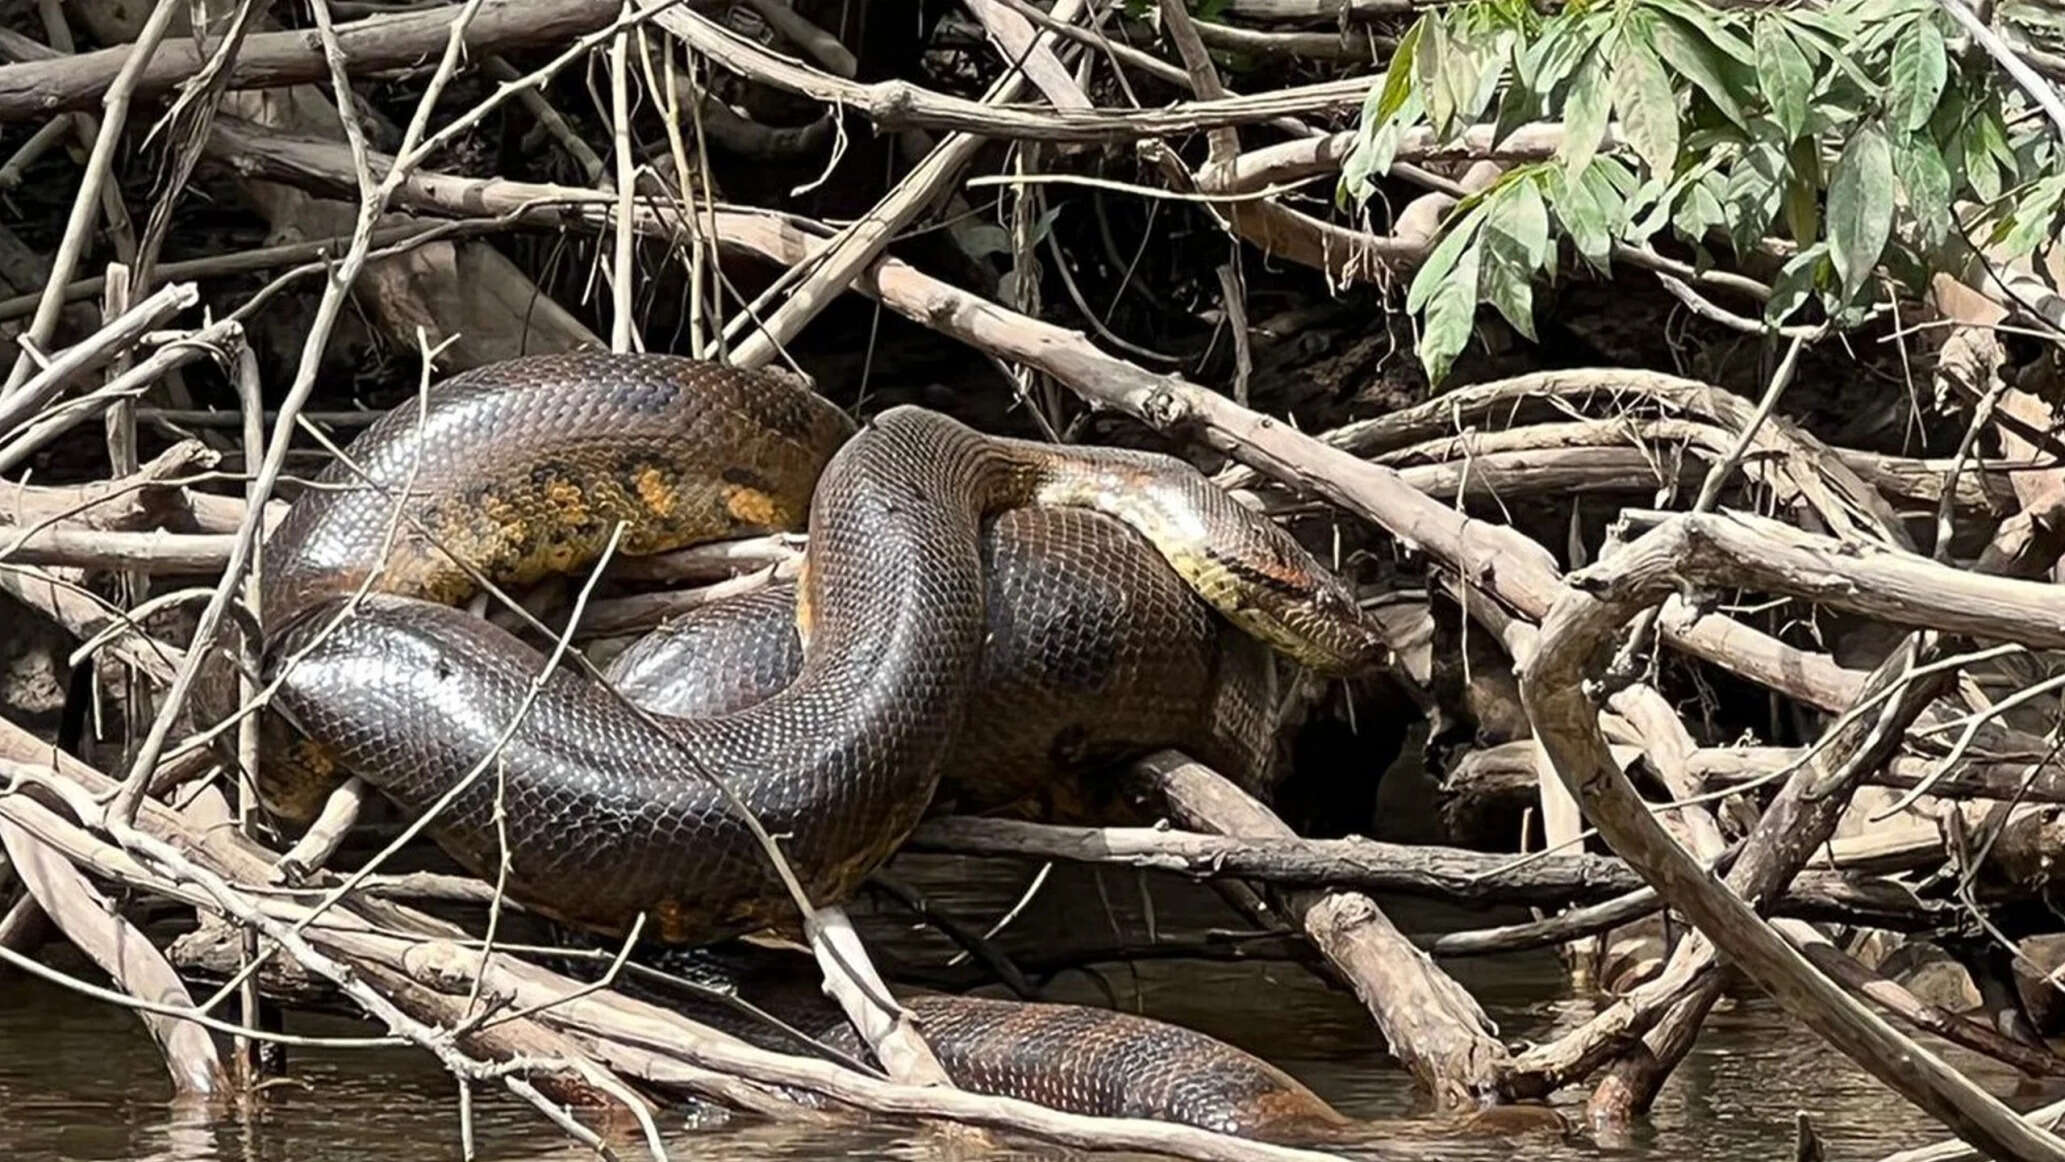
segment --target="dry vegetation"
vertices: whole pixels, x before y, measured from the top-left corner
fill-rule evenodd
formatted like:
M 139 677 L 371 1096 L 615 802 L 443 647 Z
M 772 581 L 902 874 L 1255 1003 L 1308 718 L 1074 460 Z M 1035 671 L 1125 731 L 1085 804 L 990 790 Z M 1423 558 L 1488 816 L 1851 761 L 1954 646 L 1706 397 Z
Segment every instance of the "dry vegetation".
M 1393 672 L 1328 689 L 1305 714 L 1300 768 L 1266 807 L 1180 754 L 1154 754 L 1127 773 L 1130 796 L 1164 826 L 1095 828 L 942 815 L 912 838 L 913 849 L 1139 867 L 1218 882 L 1257 930 L 1236 948 L 1179 930 L 1152 948 L 1018 949 L 888 883 L 975 956 L 957 981 L 1030 991 L 1071 965 L 1143 954 L 1295 959 L 1360 997 L 1403 1069 L 1447 1112 L 1584 1092 L 1595 1125 L 1639 1118 L 1730 983 L 1762 991 L 1973 1148 L 2003 1159 L 2065 1158 L 2065 1143 L 1924 1048 L 1948 1040 L 2038 1078 L 2058 1078 L 2058 873 L 2065 513 L 2054 265 L 2061 63 L 1961 1 L 1876 0 L 1743 11 L 1686 0 L 1426 8 L 1400 0 L 826 1 L 0 1 L 0 499 L 0 774 L 7 889 L 0 959 L 133 1007 L 163 1050 L 175 1089 L 236 1102 L 279 1042 L 258 995 L 364 1015 L 382 1042 L 418 1044 L 470 1087 L 504 1086 L 598 1146 L 665 1154 L 650 1116 L 681 1093 L 775 1119 L 918 1118 L 1203 1159 L 1313 1156 L 1181 1127 L 1080 1117 L 939 1085 L 920 1031 L 893 1020 L 866 1029 L 887 1075 L 750 1047 L 565 962 L 509 945 L 522 920 L 348 789 L 305 836 L 263 818 L 246 791 L 258 719 L 196 713 L 210 643 L 240 640 L 255 547 L 309 473 L 364 424 L 444 375 L 525 352 L 654 349 L 795 370 L 858 411 L 923 402 L 991 431 L 1183 451 L 1330 555 L 1396 637 Z M 571 644 L 602 651 L 677 611 L 794 571 L 790 542 L 704 547 L 605 578 Z M 1551 1044 L 1506 1044 L 1442 961 L 1554 946 L 1600 1002 L 1596 1017 Z M 1447 846 L 1369 841 L 1378 778 L 1438 777 Z M 1402 934 L 1375 900 L 1397 894 L 1537 908 L 1536 920 L 1431 936 Z M 1960 962 L 1959 989 L 1925 994 L 1888 954 L 1904 943 Z M 66 941 L 102 975 L 49 967 Z

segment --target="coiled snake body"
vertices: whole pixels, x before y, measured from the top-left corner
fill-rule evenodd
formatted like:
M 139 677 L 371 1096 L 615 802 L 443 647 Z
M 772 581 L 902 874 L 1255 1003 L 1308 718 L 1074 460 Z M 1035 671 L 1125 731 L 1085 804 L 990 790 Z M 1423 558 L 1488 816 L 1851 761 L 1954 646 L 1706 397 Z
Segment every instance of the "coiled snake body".
M 1285 535 L 1172 458 L 1115 449 L 1069 449 L 983 436 L 937 413 L 896 407 L 858 430 L 831 404 L 786 378 L 662 356 L 569 355 L 519 359 L 460 374 L 369 428 L 292 507 L 265 549 L 262 598 L 268 675 L 281 680 L 275 703 L 308 740 L 269 760 L 260 780 L 275 803 L 308 800 L 289 775 L 356 771 L 410 812 L 435 811 L 429 834 L 471 870 L 494 878 L 507 855 L 506 892 L 535 910 L 590 931 L 623 932 L 642 914 L 662 941 L 695 944 L 791 920 L 795 907 L 720 781 L 774 837 L 812 902 L 837 902 L 890 855 L 924 813 L 966 719 L 992 623 L 985 563 L 997 564 L 998 528 L 1073 529 L 1080 545 L 1150 544 L 1171 573 L 1243 630 L 1322 672 L 1357 670 L 1382 648 L 1346 590 Z M 786 599 L 790 641 L 768 679 L 722 679 L 669 705 L 664 683 L 647 683 L 656 721 L 568 666 L 555 667 L 512 634 L 454 607 L 487 581 L 514 586 L 591 566 L 614 536 L 622 554 L 648 554 L 703 540 L 807 526 L 812 534 L 803 576 Z M 1228 1087 L 1224 1127 L 1238 1128 L 1244 1110 L 1308 1105 L 1322 1121 L 1332 1111 L 1278 1070 L 1202 1037 Z M 1023 1097 L 1082 1106 L 1057 1064 L 1097 1014 L 1033 1022 L 1011 1036 L 1058 1067 Z M 1009 514 L 1050 509 L 1086 511 L 1046 524 Z M 1072 1066 L 1121 1076 L 1123 1061 Z M 1114 687 L 1098 697 L 1115 704 L 1136 691 Z

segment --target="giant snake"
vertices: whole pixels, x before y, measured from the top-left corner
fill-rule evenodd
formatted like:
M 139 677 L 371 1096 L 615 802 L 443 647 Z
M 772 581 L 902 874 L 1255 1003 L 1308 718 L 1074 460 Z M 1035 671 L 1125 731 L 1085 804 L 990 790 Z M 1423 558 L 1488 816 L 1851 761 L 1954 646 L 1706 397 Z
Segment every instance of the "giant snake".
M 1356 673 L 1379 658 L 1382 643 L 1346 588 L 1288 535 L 1173 456 L 986 436 L 934 411 L 898 406 L 859 423 L 790 377 L 659 355 L 576 354 L 519 358 L 458 374 L 373 424 L 297 498 L 265 547 L 261 577 L 266 676 L 298 738 L 266 754 L 260 784 L 275 810 L 302 819 L 325 787 L 353 771 L 409 812 L 436 811 L 427 831 L 454 858 L 532 910 L 592 933 L 623 933 L 641 916 L 662 942 L 699 945 L 794 920 L 795 906 L 739 807 L 760 821 L 816 905 L 844 900 L 917 826 L 943 780 L 980 804 L 1036 794 L 1044 771 L 1083 768 L 1163 745 L 1192 745 L 1236 766 L 1258 764 L 1269 719 L 1255 711 L 1258 641 L 1317 673 Z M 1275 1138 L 1343 1119 L 1283 1071 L 1201 1034 L 1102 1010 L 926 995 L 910 1002 L 954 1082 L 1085 1113 L 1159 1117 Z M 606 550 L 641 556 L 709 540 L 808 527 L 809 545 L 798 582 L 698 615 L 630 649 L 614 666 L 615 690 L 458 606 L 489 583 L 512 587 L 591 569 Z

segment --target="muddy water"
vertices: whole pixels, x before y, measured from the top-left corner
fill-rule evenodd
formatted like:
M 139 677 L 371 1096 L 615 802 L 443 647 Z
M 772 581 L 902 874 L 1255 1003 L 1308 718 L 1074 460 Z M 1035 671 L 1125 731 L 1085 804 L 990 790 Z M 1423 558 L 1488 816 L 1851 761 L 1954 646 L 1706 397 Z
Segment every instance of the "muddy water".
M 164 1076 L 139 1026 L 127 1015 L 33 982 L 11 977 L 0 991 L 0 1156 L 19 1162 L 93 1160 L 341 1162 L 364 1159 L 460 1158 L 454 1088 L 421 1054 L 403 1050 L 296 1050 L 291 1082 L 274 1089 L 263 1113 L 248 1121 L 216 1122 L 167 1104 Z M 1627 1142 L 1572 1139 L 1410 1141 L 1410 1151 L 1440 1158 L 1774 1159 L 1789 1156 L 1794 1111 L 1808 1110 L 1835 1159 L 1868 1159 L 1939 1136 L 1930 1123 L 1762 1000 L 1749 1000 L 1716 1012 L 1692 1059 L 1673 1077 L 1650 1120 Z M 1379 1118 L 1409 1113 L 1412 1101 L 1353 999 L 1330 992 L 1292 965 L 1165 962 L 1105 973 L 1121 1004 L 1207 1030 L 1277 1060 L 1350 1113 Z M 690 1131 L 684 1110 L 669 1120 L 677 1156 L 712 1162 L 766 1158 L 946 1158 L 954 1155 L 922 1133 L 892 1128 L 799 1131 L 757 1123 Z M 1128 873 L 1051 877 L 1034 908 L 1010 929 L 1016 948 L 1049 950 L 1108 937 L 1114 930 L 1143 938 L 1150 922 L 1138 879 Z M 1553 957 L 1536 955 L 1453 964 L 1509 1038 L 1543 1039 L 1584 1018 L 1592 1003 L 1565 995 Z M 985 918 L 1006 909 L 1033 870 L 933 859 L 899 864 L 940 905 Z M 587 1157 L 523 1105 L 484 1093 L 474 1117 L 480 1158 L 571 1159 Z M 1217 898 L 1181 885 L 1156 885 L 1151 923 L 1169 933 L 1228 923 Z M 863 912 L 862 925 L 899 956 L 920 959 L 948 954 L 886 911 Z M 1485 919 L 1399 900 L 1391 911 L 1408 930 L 1445 930 Z M 2022 1107 L 2046 1098 L 1999 1071 L 1979 1071 L 1987 1084 Z M 1063 999 L 1094 1000 L 1100 991 L 1083 973 L 1056 979 Z M 299 1032 L 349 1032 L 347 1021 L 301 1016 L 289 1024 Z M 1062 1155 L 1030 1147 L 1024 1157 Z
M 294 1049 L 290 1073 L 251 1119 L 222 1121 L 168 1104 L 166 1077 L 151 1045 L 133 1016 L 15 974 L 0 973 L 0 1162 L 79 1162 L 126 1159 L 160 1162 L 339 1162 L 461 1158 L 454 1084 L 421 1052 L 403 1049 Z M 1938 1127 L 1752 991 L 1715 1009 L 1694 1052 L 1667 1084 L 1652 1114 L 1628 1138 L 1400 1139 L 1385 1156 L 1459 1160 L 1781 1160 L 1791 1156 L 1796 1112 L 1808 1112 L 1833 1162 L 1862 1162 L 1941 1138 Z M 1352 1116 L 1381 1119 L 1411 1116 L 1414 1098 L 1358 1003 L 1290 963 L 1151 961 L 1055 976 L 1050 999 L 1107 1004 L 1190 1025 L 1276 1061 Z M 1241 925 L 1218 897 L 1201 886 L 1117 870 L 1058 867 L 998 940 L 1024 957 Z M 682 1107 L 665 1121 L 672 1157 L 721 1162 L 775 1158 L 966 1159 L 932 1136 L 894 1126 L 802 1130 L 741 1120 L 713 1127 Z M 1596 1001 L 1572 995 L 1553 952 L 1447 962 L 1509 1040 L 1547 1040 L 1585 1020 Z M 983 928 L 1010 910 L 1039 870 L 1031 864 L 906 856 L 891 866 L 935 905 Z M 532 1109 L 496 1092 L 480 1093 L 473 1118 L 478 1157 L 485 1159 L 591 1159 Z M 850 910 L 886 962 L 941 965 L 956 949 L 890 906 L 862 899 Z M 1383 838 L 1429 841 L 1423 827 L 1434 815 L 1424 782 L 1392 772 L 1380 797 Z M 1380 901 L 1408 932 L 1446 931 L 1525 919 L 1520 910 L 1474 911 L 1405 899 Z M 2065 1097 L 2065 1086 L 2036 1087 L 1939 1041 L 1933 1047 L 2020 1109 Z M 344 1019 L 294 1014 L 289 1031 L 337 1035 L 368 1031 Z M 1011 1157 L 1065 1157 L 1066 1152 L 1029 1144 Z

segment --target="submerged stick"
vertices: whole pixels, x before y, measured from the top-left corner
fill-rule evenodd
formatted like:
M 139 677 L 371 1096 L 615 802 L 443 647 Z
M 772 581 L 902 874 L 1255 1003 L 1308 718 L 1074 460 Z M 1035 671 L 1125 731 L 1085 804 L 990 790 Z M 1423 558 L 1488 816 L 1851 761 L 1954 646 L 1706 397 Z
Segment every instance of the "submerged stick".
M 2027 1125 L 1995 1098 L 1831 982 L 1737 896 L 1714 880 L 1657 823 L 1605 747 L 1586 688 L 1587 662 L 1596 646 L 1688 577 L 1826 601 L 1836 606 L 1957 632 L 1981 632 L 2042 643 L 2065 640 L 2065 622 L 2055 608 L 2053 587 L 1974 576 L 1895 551 L 1835 541 L 1748 517 L 1676 516 L 1624 549 L 1604 566 L 1573 576 L 1573 585 L 1545 621 L 1538 652 L 1521 667 L 1521 687 L 1538 739 L 1603 836 L 1734 962 L 1787 1008 L 1876 1076 L 1989 1152 L 2015 1159 L 2065 1159 L 2065 1141 Z M 1800 568 L 1805 558 L 1816 562 L 1812 572 Z
M 1398 930 L 1372 899 L 1357 892 L 1296 892 L 1286 901 L 1313 943 L 1347 979 L 1380 1028 L 1390 1048 L 1442 1107 L 1470 1107 L 1496 1097 L 1508 1053 L 1493 1024 L 1473 998 Z M 1214 772 L 1173 752 L 1162 752 L 1135 765 L 1134 778 L 1158 791 L 1181 821 L 1237 836 L 1295 838 L 1293 830 L 1257 801 Z
M 33 898 L 70 941 L 103 970 L 126 992 L 145 1001 L 191 1009 L 194 1003 L 183 982 L 151 942 L 93 887 L 73 864 L 9 819 L 0 818 L 0 840 L 12 865 Z M 219 1055 L 207 1031 L 198 1025 L 145 1010 L 138 1013 L 160 1050 L 177 1093 L 193 1095 L 213 1094 L 222 1088 L 224 1075 Z

